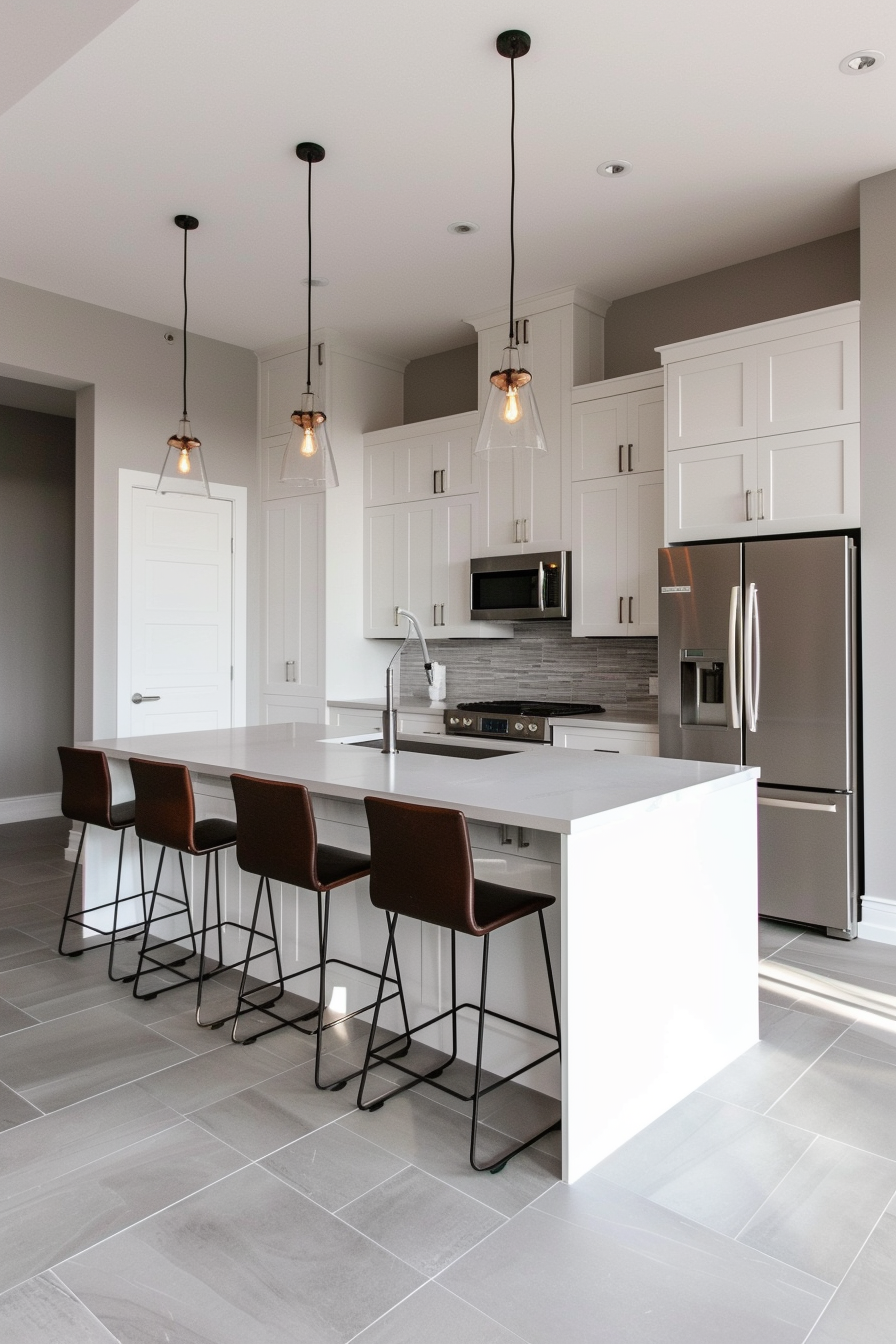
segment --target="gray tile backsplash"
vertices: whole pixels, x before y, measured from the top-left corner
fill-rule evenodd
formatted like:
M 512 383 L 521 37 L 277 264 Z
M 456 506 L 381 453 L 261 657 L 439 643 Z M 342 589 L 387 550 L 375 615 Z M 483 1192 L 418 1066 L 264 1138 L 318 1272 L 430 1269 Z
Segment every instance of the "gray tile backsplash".
M 648 677 L 657 673 L 657 640 L 653 638 L 572 638 L 570 621 L 553 621 L 540 624 L 532 622 L 515 623 L 513 640 L 433 640 L 428 645 L 432 659 L 446 665 L 448 701 L 527 696 L 632 707 L 657 706 L 656 698 L 648 696 Z M 403 695 L 426 695 L 426 683 L 416 639 L 404 651 L 401 662 L 401 689 Z

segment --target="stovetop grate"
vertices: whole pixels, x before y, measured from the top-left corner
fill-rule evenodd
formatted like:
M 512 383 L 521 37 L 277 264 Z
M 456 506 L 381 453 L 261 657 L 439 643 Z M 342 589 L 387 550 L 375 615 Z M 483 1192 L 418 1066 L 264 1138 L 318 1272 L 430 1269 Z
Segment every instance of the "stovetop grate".
M 568 717 L 581 714 L 603 713 L 605 708 L 596 704 L 529 700 L 531 699 L 502 701 L 458 703 L 457 709 L 482 713 L 512 714 L 531 717 Z

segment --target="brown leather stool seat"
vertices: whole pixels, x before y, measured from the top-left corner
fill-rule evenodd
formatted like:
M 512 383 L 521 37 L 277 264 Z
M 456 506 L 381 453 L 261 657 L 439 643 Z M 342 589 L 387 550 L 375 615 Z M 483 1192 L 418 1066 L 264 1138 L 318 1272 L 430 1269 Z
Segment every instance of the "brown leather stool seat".
M 237 814 L 237 859 L 241 869 L 260 875 L 251 928 L 249 953 L 257 928 L 264 890 L 272 936 L 278 937 L 270 884 L 273 880 L 317 893 L 318 961 L 285 976 L 278 957 L 278 981 L 248 987 L 248 958 L 232 1035 L 236 1042 L 239 1016 L 256 1009 L 273 1019 L 273 1026 L 246 1036 L 243 1045 L 286 1026 L 315 1037 L 315 1084 L 322 1089 L 339 1090 L 362 1071 L 358 1068 L 335 1080 L 320 1081 L 323 1032 L 374 1008 L 372 1001 L 341 1015 L 327 1014 L 327 967 L 336 964 L 378 978 L 378 971 L 328 955 L 331 891 L 369 875 L 370 856 L 319 843 L 310 795 L 304 786 L 234 774 L 231 779 Z M 281 999 L 288 981 L 316 972 L 318 977 L 315 1009 L 288 1018 L 273 1010 L 273 1000 L 265 1006 L 257 1004 L 257 995 L 265 996 L 276 986 Z M 398 984 L 394 982 L 396 991 L 385 996 L 389 1000 L 400 992 Z
M 139 892 L 124 898 L 125 902 L 139 898 L 142 903 L 142 918 L 136 923 L 132 921 L 119 930 L 118 923 L 121 901 L 120 892 L 125 836 L 127 830 L 134 825 L 135 807 L 133 800 L 113 804 L 111 779 L 107 758 L 102 751 L 82 748 L 58 747 L 63 779 L 61 810 L 66 818 L 83 823 L 58 946 L 59 955 L 74 957 L 82 955 L 83 948 L 65 951 L 65 938 L 70 924 L 94 934 L 106 934 L 107 930 L 89 922 L 99 911 L 111 908 L 113 912 L 111 934 L 107 940 L 94 946 L 109 947 L 108 973 L 110 980 L 129 982 L 134 975 L 116 975 L 114 969 L 115 948 L 117 940 L 133 941 L 145 925 L 146 911 L 142 842 L 138 841 L 141 887 Z M 114 899 L 84 911 L 71 911 L 77 874 L 88 824 L 120 833 L 117 878 Z
M 467 822 L 462 812 L 371 797 L 365 798 L 371 845 L 370 897 L 374 906 L 388 911 L 389 937 L 380 988 L 381 994 L 395 949 L 395 930 L 399 916 L 408 916 L 451 931 L 451 1007 L 408 1031 L 406 1017 L 404 1031 L 375 1046 L 381 998 L 377 998 L 358 1095 L 359 1110 L 375 1111 L 393 1097 L 423 1081 L 459 1099 L 473 1102 L 469 1161 L 474 1170 L 500 1171 L 508 1160 L 559 1126 L 559 1120 L 483 1164 L 476 1155 L 480 1098 L 560 1053 L 560 1023 L 543 912 L 555 903 L 552 896 L 475 879 Z M 555 1031 L 546 1031 L 486 1007 L 490 935 L 495 931 L 534 913 L 538 918 Z M 481 1087 L 485 1019 L 488 1015 L 520 1027 L 553 1043 L 552 1048 L 512 1074 Z M 478 1013 L 478 1033 L 473 1092 L 467 1094 L 435 1080 L 457 1059 L 457 1014 L 466 1007 Z M 450 1017 L 453 1047 L 450 1056 L 424 1074 L 397 1060 L 407 1053 L 411 1037 Z M 457 1003 L 456 933 L 482 938 L 481 989 L 479 1003 Z M 365 1104 L 363 1096 L 370 1064 L 387 1064 L 410 1076 L 410 1081 L 394 1089 L 385 1098 Z M 401 981 L 396 958 L 394 975 Z
M 235 846 L 237 835 L 236 823 L 222 817 L 196 820 L 194 795 L 189 770 L 184 765 L 130 758 L 130 765 L 135 787 L 135 826 L 138 837 L 161 847 L 133 992 L 136 998 L 148 1000 L 188 982 L 197 984 L 196 1022 L 200 1026 L 217 1028 L 234 1016 L 234 1012 L 205 1023 L 201 1014 L 203 983 L 224 971 L 243 968 L 243 957 L 227 965 L 224 960 L 223 933 L 227 928 L 250 934 L 249 927 L 222 915 L 219 860 L 220 851 Z M 198 952 L 182 855 L 206 858 L 198 963 L 195 974 L 181 969 Z M 177 851 L 183 896 L 174 896 L 158 891 L 165 854 L 168 848 Z M 186 932 L 176 937 L 149 940 L 153 925 L 180 916 L 186 919 Z M 158 970 L 176 971 L 175 981 L 154 987 L 150 992 L 140 993 L 140 979 Z M 214 858 L 216 919 L 209 924 L 209 887 L 212 858 Z M 218 955 L 213 969 L 206 970 L 206 948 L 209 935 L 216 935 Z M 160 956 L 166 948 L 174 948 L 177 954 L 171 961 Z M 185 940 L 189 942 L 190 950 L 184 948 Z

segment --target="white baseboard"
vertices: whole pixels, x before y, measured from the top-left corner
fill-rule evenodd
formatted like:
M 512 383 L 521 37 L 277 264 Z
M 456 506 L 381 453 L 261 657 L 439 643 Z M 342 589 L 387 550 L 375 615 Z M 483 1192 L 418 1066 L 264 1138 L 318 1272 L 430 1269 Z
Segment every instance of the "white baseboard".
M 0 824 L 60 816 L 61 792 L 52 793 L 8 798 L 0 798 Z
M 865 896 L 862 900 L 862 918 L 858 925 L 858 937 L 874 941 L 896 945 L 896 901 Z

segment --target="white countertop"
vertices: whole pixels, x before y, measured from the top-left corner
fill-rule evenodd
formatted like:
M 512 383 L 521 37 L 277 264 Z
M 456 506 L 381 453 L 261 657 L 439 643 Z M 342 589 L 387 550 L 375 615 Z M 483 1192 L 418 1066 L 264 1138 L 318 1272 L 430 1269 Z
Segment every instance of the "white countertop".
M 654 708 L 632 708 L 609 706 L 605 713 L 550 718 L 548 723 L 566 726 L 579 726 L 618 731 L 641 732 L 658 732 L 658 711 Z M 427 698 L 416 696 L 407 696 L 395 701 L 395 707 L 402 713 L 429 713 L 441 716 L 445 709 L 453 706 L 453 702 L 432 702 Z M 363 700 L 330 700 L 327 707 L 375 711 L 382 711 L 385 707 L 385 698 L 372 698 Z
M 227 777 L 232 771 L 303 783 L 311 791 L 325 796 L 361 799 L 368 794 L 397 797 L 402 800 L 458 808 L 474 819 L 569 834 L 598 827 L 621 811 L 653 811 L 666 800 L 675 801 L 682 791 L 710 793 L 759 778 L 755 768 L 637 756 L 603 757 L 580 751 L 525 751 L 478 760 L 409 753 L 387 756 L 373 749 L 343 743 L 346 733 L 335 727 L 293 723 L 108 740 L 91 743 L 115 759 L 134 755 L 186 764 L 193 772 Z

